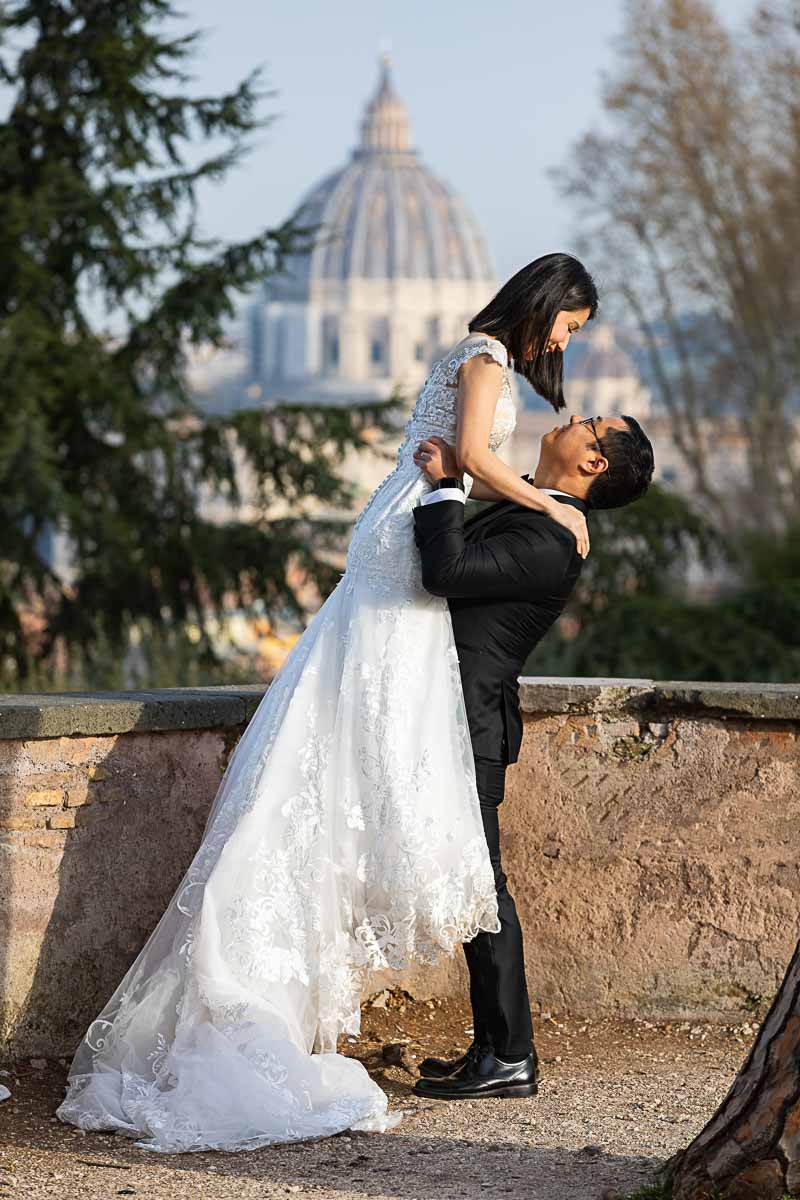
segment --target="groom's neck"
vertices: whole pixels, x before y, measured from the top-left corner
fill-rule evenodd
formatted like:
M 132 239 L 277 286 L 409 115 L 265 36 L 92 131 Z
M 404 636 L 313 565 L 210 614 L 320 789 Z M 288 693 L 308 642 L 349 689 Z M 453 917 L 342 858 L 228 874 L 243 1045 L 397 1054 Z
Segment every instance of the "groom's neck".
M 551 470 L 549 471 L 540 464 L 533 475 L 533 484 L 538 488 L 548 488 L 564 492 L 579 499 L 585 499 L 585 487 L 581 491 L 582 481 L 577 481 L 572 477 Z

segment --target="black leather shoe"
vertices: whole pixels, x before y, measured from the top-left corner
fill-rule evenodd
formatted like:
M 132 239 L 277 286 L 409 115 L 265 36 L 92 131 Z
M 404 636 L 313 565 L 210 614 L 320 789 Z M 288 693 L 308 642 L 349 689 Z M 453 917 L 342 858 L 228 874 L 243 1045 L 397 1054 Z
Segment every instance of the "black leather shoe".
M 503 1098 L 532 1096 L 538 1093 L 538 1077 L 536 1056 L 532 1054 L 520 1061 L 508 1063 L 496 1057 L 490 1049 L 470 1049 L 463 1064 L 446 1077 L 418 1079 L 413 1087 L 415 1094 L 428 1098 L 456 1100 L 460 1099 Z
M 435 1079 L 445 1078 L 464 1065 L 470 1051 L 468 1050 L 465 1054 L 453 1060 L 447 1060 L 430 1057 L 423 1060 L 418 1067 L 420 1076 L 424 1078 Z

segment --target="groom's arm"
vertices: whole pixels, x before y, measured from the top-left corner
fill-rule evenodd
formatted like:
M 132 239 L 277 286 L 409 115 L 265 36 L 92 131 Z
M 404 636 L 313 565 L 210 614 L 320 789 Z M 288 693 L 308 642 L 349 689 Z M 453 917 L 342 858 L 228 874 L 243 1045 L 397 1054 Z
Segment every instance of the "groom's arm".
M 421 557 L 423 586 L 434 595 L 451 598 L 499 599 L 544 597 L 558 592 L 572 556 L 558 531 L 545 519 L 521 518 L 519 525 L 509 527 L 497 536 L 467 543 L 464 532 L 464 504 L 461 499 L 447 498 L 414 508 L 415 536 Z

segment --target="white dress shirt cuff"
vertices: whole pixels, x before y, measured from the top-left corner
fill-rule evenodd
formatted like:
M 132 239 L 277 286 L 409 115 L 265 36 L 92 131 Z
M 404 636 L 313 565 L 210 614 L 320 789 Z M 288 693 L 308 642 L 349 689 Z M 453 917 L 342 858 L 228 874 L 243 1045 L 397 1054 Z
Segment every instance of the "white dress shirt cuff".
M 421 503 L 424 505 L 441 501 L 450 500 L 457 500 L 463 504 L 466 502 L 466 494 L 461 490 L 454 487 L 448 487 L 434 490 L 422 497 Z

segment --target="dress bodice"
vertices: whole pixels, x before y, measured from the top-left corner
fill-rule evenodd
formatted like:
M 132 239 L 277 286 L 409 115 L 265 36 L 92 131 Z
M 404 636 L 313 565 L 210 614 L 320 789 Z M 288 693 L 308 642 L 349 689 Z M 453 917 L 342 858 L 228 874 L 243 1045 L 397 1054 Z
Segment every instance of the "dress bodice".
M 410 419 L 405 428 L 405 437 L 398 453 L 398 465 L 411 458 L 419 442 L 432 436 L 438 436 L 450 442 L 455 440 L 457 421 L 457 378 L 460 367 L 467 359 L 480 354 L 488 354 L 503 367 L 503 380 L 489 440 L 490 449 L 496 450 L 509 437 L 515 426 L 516 414 L 508 373 L 508 359 L 505 347 L 497 339 L 479 334 L 473 334 L 456 346 L 454 350 L 434 364 L 420 392 Z
M 466 360 L 479 354 L 487 354 L 503 367 L 503 378 L 489 441 L 491 450 L 497 450 L 514 430 L 516 413 L 508 372 L 507 352 L 501 342 L 485 335 L 472 334 L 434 364 L 420 392 L 404 432 L 404 439 L 398 451 L 397 465 L 372 494 L 354 526 L 347 562 L 347 577 L 368 579 L 377 591 L 392 598 L 393 603 L 411 602 L 421 591 L 419 559 L 413 537 L 412 510 L 432 485 L 412 460 L 419 441 L 435 436 L 454 443 L 457 429 L 457 389 L 459 368 Z M 464 483 L 468 492 L 472 481 L 467 475 Z

